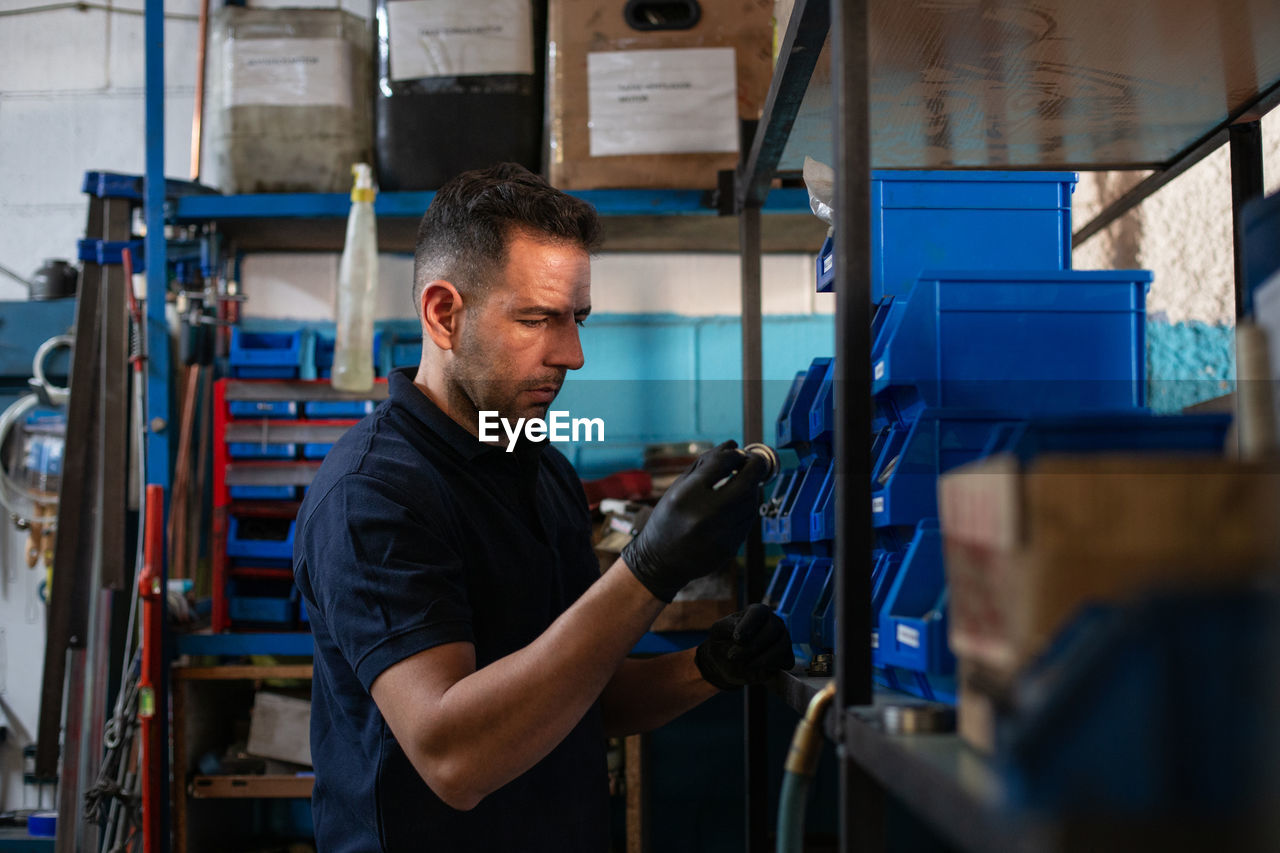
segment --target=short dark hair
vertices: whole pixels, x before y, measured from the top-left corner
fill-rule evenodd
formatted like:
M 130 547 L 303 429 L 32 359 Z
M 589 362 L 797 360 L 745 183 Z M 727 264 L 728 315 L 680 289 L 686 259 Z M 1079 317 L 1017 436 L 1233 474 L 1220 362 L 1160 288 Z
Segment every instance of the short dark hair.
M 449 180 L 437 191 L 420 224 L 415 248 L 413 293 L 415 308 L 420 314 L 420 295 L 428 282 L 444 279 L 452 283 L 464 297 L 480 297 L 505 264 L 511 232 L 523 230 L 550 241 L 575 245 L 590 253 L 597 249 L 603 236 L 599 216 L 591 205 L 550 186 L 544 180 L 516 163 L 503 163 L 487 168 L 465 172 Z

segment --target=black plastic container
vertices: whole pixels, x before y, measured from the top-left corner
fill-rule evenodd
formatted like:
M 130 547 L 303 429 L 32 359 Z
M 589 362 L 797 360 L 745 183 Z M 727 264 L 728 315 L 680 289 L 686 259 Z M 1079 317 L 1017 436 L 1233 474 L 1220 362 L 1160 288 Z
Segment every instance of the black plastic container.
M 393 57 L 392 26 L 404 27 L 408 17 L 399 11 L 422 8 L 422 0 L 377 0 L 378 46 L 375 103 L 376 157 L 380 190 L 434 190 L 457 173 L 506 161 L 516 162 L 535 172 L 541 171 L 546 22 L 546 0 L 526 0 L 531 54 L 527 66 L 533 73 L 444 73 L 451 69 L 431 69 L 431 76 L 407 77 L 402 54 Z M 511 27 L 512 14 L 489 17 L 492 28 Z M 422 64 L 419 58 L 414 59 L 409 71 Z M 393 79 L 393 61 L 401 61 Z M 468 65 L 464 59 L 454 65 Z

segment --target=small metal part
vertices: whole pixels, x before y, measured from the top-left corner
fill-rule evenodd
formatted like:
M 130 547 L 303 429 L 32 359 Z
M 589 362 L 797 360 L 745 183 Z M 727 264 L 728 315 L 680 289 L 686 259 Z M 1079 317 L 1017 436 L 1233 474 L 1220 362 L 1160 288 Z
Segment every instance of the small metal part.
M 768 467 L 768 471 L 762 481 L 766 482 L 774 477 L 781 468 L 780 459 L 777 452 L 771 447 L 762 443 L 751 443 L 742 448 L 743 452 L 754 454 L 763 459 Z
M 150 423 L 150 428 L 153 433 L 163 433 L 167 426 L 167 423 L 163 417 L 153 417 Z
M 941 704 L 894 704 L 883 706 L 880 710 L 880 717 L 885 732 L 889 734 L 917 734 L 954 732 L 956 723 L 955 709 L 950 706 Z
M 834 661 L 832 653 L 824 653 L 814 656 L 808 668 L 808 674 L 812 676 L 828 676 L 832 674 Z

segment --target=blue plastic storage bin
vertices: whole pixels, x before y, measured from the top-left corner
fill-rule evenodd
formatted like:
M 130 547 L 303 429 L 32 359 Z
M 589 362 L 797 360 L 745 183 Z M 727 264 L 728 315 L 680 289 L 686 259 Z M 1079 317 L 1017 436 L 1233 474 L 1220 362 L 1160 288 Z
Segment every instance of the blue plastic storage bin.
M 415 340 L 397 340 L 391 347 L 391 368 L 408 367 L 415 367 L 420 364 L 422 353 L 422 343 L 420 338 Z
M 799 557 L 787 585 L 775 609 L 776 614 L 786 623 L 794 647 L 804 655 L 808 650 L 813 616 L 822 590 L 832 569 L 832 561 L 829 556 Z
M 808 431 L 811 443 L 816 447 L 825 448 L 829 450 L 834 440 L 834 380 L 835 364 L 834 359 L 827 359 L 828 363 L 818 390 L 810 407 Z
M 227 449 L 229 456 L 234 459 L 294 459 L 297 454 L 297 445 L 293 443 L 271 444 L 252 442 L 228 442 Z
M 900 668 L 940 675 L 954 675 L 955 661 L 947 642 L 947 588 L 944 569 L 941 531 L 937 519 L 927 519 L 918 525 L 879 611 L 879 641 L 872 660 L 879 666 Z
M 240 485 L 229 487 L 229 495 L 234 500 L 270 500 L 291 501 L 296 499 L 297 493 L 295 486 L 262 486 Z
M 772 503 L 762 521 L 762 541 L 781 543 L 806 542 L 815 541 L 813 519 L 815 512 L 820 512 L 819 499 L 823 494 L 825 485 L 829 492 L 828 477 L 832 467 L 831 460 L 813 457 L 808 464 L 795 470 L 793 475 L 779 479 L 779 486 L 785 488 L 785 492 L 775 492 L 775 496 L 780 496 L 780 503 Z M 821 534 L 819 529 L 819 539 L 830 538 Z
M 236 400 L 228 402 L 229 412 L 232 418 L 246 418 L 295 419 L 298 414 L 298 407 L 295 401 L 260 401 Z
M 816 358 L 805 372 L 798 373 L 789 391 L 776 423 L 777 447 L 782 448 L 794 448 L 806 446 L 812 441 L 810 411 L 828 373 L 832 358 Z
M 1252 311 L 1252 293 L 1280 269 L 1280 192 L 1251 202 L 1244 208 L 1242 215 L 1243 238 L 1242 243 L 1243 263 L 1248 296 L 1246 308 Z
M 872 302 L 911 292 L 923 269 L 1066 270 L 1071 268 L 1071 196 L 1079 176 L 1067 172 L 898 171 L 874 170 L 871 177 L 871 202 Z M 830 291 L 834 276 L 830 244 L 825 244 L 817 259 L 818 291 Z
M 304 445 L 303 456 L 307 459 L 323 459 L 333 447 L 334 443 L 309 443 Z
M 292 560 L 296 521 L 281 519 L 243 519 L 232 515 L 228 526 L 226 550 L 227 557 L 248 560 L 277 560 L 288 561 Z
M 1233 416 L 1224 414 L 1180 415 L 1157 415 L 1146 413 L 1127 413 L 1107 416 L 1085 416 L 1030 420 L 1011 424 L 993 433 L 989 445 L 982 455 L 997 453 L 1013 453 L 1024 462 L 1044 453 L 1128 452 L 1197 452 L 1218 454 L 1223 451 Z
M 269 624 L 278 625 L 292 625 L 295 619 L 297 603 L 289 598 L 282 598 L 255 596 L 229 595 L 228 600 L 228 614 L 232 622 Z
M 763 602 L 772 608 L 777 608 L 790 581 L 798 560 L 803 558 L 793 554 L 784 554 L 779 560 L 767 586 Z
M 913 526 L 923 519 L 937 516 L 937 480 L 942 473 L 983 456 L 988 450 L 998 427 L 1018 422 L 1016 418 L 988 412 L 925 409 L 913 422 L 890 427 L 873 447 L 879 452 L 873 460 L 873 479 L 871 496 L 873 523 L 876 527 Z
M 334 337 L 318 333 L 315 337 L 314 356 L 315 371 L 318 378 L 330 378 L 332 371 L 336 341 Z M 382 330 L 376 330 L 373 337 L 372 348 L 372 358 L 375 375 L 380 376 L 384 374 L 383 366 L 381 358 L 383 334 Z
M 304 412 L 306 417 L 316 419 L 359 419 L 372 412 L 377 404 L 371 400 L 338 400 L 336 401 L 311 401 L 304 403 Z
M 928 272 L 904 305 L 891 309 L 872 349 L 873 392 L 903 415 L 927 407 L 986 409 L 1025 415 L 1132 410 L 1145 404 L 1145 293 L 1153 277 L 1146 271 L 1063 272 Z
M 243 378 L 265 378 L 288 379 L 298 377 L 301 364 L 302 342 L 302 330 L 287 332 L 248 332 L 233 326 L 229 351 L 229 363 L 232 376 Z

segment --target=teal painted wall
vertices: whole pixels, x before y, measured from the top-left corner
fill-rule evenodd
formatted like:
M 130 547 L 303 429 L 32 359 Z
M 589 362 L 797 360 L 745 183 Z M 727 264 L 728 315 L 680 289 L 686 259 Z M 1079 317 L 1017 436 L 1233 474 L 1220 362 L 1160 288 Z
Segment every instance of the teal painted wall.
M 1149 319 L 1146 327 L 1147 387 L 1148 404 L 1153 411 L 1164 414 L 1175 413 L 1190 405 L 1227 394 L 1234 389 L 1235 370 L 1234 355 L 1234 327 L 1196 322 L 1169 323 L 1157 316 Z

